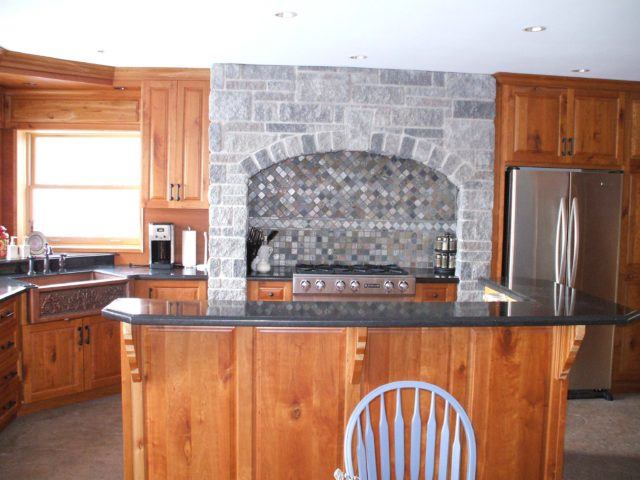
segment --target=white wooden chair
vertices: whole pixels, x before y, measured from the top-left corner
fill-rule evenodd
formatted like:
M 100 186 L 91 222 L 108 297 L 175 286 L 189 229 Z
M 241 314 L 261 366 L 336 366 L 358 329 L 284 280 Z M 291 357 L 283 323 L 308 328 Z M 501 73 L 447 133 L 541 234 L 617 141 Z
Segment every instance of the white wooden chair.
M 349 419 L 345 433 L 344 450 L 345 474 L 336 469 L 335 478 L 367 480 L 391 480 L 391 460 L 389 428 L 384 397 L 385 392 L 395 391 L 395 416 L 393 421 L 394 471 L 396 480 L 404 480 L 405 470 L 405 423 L 402 410 L 402 390 L 414 390 L 414 403 L 410 426 L 409 472 L 411 480 L 434 480 L 436 470 L 436 445 L 439 441 L 437 480 L 474 480 L 476 471 L 476 447 L 473 429 L 468 416 L 460 404 L 450 393 L 435 385 L 423 382 L 411 381 L 400 381 L 383 385 L 373 390 L 362 399 L 355 408 Z M 429 413 L 426 423 L 426 434 L 424 453 L 422 453 L 423 424 L 420 409 L 420 399 L 422 391 L 430 393 Z M 379 420 L 377 437 L 379 445 L 379 457 L 376 453 L 376 436 L 371 422 L 370 405 L 379 401 Z M 438 437 L 438 403 L 443 403 L 442 423 Z M 355 450 L 357 465 L 357 477 L 354 468 L 352 455 Z M 421 458 L 424 458 L 424 473 L 420 476 Z M 463 462 L 462 449 L 463 443 L 466 448 L 466 460 Z M 450 438 L 450 423 L 454 425 L 453 439 Z M 364 412 L 364 435 L 361 426 L 361 418 Z M 460 473 L 466 463 L 466 475 Z M 452 408 L 455 419 L 449 417 Z M 355 449 L 353 444 L 355 431 L 356 441 Z M 461 435 L 461 423 L 464 436 L 464 440 Z M 381 465 L 376 465 L 378 457 Z

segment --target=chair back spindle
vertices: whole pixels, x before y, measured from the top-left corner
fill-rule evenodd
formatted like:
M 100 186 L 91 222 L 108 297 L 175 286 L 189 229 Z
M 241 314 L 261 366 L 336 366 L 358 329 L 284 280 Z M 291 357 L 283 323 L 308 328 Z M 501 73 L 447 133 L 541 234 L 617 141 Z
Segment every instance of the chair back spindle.
M 358 403 L 347 424 L 344 443 L 345 478 L 357 478 L 361 480 L 405 480 L 406 455 L 409 456 L 409 480 L 474 480 L 476 471 L 476 447 L 473 429 L 467 414 L 457 400 L 447 391 L 433 384 L 414 381 L 400 381 L 380 386 L 369 393 Z M 408 427 L 409 450 L 405 452 L 405 421 L 402 408 L 402 391 L 411 390 L 413 394 L 413 407 Z M 385 394 L 395 392 L 395 412 L 393 422 L 393 446 L 390 445 L 390 435 Z M 430 400 L 426 425 L 423 425 L 421 406 L 423 392 L 429 394 Z M 379 418 L 376 438 L 372 421 L 371 407 L 378 403 Z M 441 426 L 438 421 L 438 403 L 442 404 Z M 353 466 L 354 432 L 355 436 L 355 452 L 357 468 Z M 365 417 L 363 434 L 361 417 Z M 423 449 L 423 426 L 425 432 Z M 450 423 L 453 436 L 451 440 Z M 390 476 L 393 468 L 394 477 Z

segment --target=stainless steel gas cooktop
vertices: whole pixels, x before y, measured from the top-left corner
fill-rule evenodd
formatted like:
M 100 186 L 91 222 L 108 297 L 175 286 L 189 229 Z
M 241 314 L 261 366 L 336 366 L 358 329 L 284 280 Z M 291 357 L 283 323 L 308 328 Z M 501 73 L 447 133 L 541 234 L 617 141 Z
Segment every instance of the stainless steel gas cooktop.
M 411 275 L 404 269 L 395 265 L 376 265 L 366 264 L 354 265 L 332 264 L 298 264 L 295 268 L 293 278 L 293 295 L 415 295 L 415 277 Z

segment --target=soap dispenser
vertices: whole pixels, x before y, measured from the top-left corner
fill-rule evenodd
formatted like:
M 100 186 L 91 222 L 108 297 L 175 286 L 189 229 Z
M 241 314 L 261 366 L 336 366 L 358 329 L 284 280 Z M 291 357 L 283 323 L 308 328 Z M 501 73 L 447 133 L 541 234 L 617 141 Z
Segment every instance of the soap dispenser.
M 8 245 L 7 250 L 7 260 L 16 260 L 20 258 L 19 251 L 19 247 L 17 243 L 17 237 L 15 236 L 11 236 L 10 244 Z

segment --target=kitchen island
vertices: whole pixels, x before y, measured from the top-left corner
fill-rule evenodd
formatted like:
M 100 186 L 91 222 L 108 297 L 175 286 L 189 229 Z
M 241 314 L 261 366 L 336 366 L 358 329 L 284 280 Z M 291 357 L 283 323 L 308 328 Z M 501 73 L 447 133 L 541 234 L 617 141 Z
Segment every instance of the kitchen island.
M 500 284 L 486 283 L 493 291 L 519 301 L 450 303 L 332 302 L 227 302 L 208 305 L 204 302 L 175 302 L 129 298 L 116 300 L 103 310 L 103 316 L 122 321 L 122 356 L 126 479 L 329 479 L 336 467 L 342 467 L 342 434 L 353 407 L 370 389 L 394 380 L 422 380 L 446 388 L 461 402 L 472 420 L 478 447 L 478 479 L 561 479 L 568 375 L 587 324 L 632 323 L 640 313 L 548 282 L 517 280 Z M 412 398 L 403 398 L 403 412 L 412 412 Z M 380 413 L 371 411 L 374 426 Z M 391 406 L 386 413 L 392 420 L 394 413 Z

